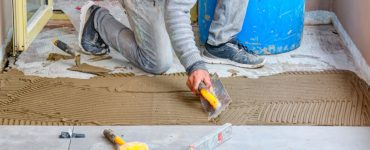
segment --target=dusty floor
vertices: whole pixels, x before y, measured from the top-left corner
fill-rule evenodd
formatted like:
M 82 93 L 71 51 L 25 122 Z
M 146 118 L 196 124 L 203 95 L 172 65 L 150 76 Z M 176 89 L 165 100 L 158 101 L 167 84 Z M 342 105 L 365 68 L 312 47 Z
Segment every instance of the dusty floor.
M 26 76 L 14 70 L 0 75 L 1 86 L 0 95 L 1 106 L 0 111 L 0 124 L 7 125 L 162 125 L 166 124 L 177 125 L 198 125 L 231 123 L 235 125 L 270 125 L 274 124 L 285 125 L 318 125 L 353 126 L 370 126 L 370 91 L 369 86 L 352 73 L 345 71 L 328 71 L 319 73 L 307 72 L 295 72 L 254 79 L 239 77 L 222 79 L 232 98 L 233 102 L 226 112 L 215 122 L 207 122 L 207 114 L 203 112 L 198 98 L 191 94 L 185 85 L 186 78 L 185 74 L 175 74 L 151 77 L 144 76 L 138 77 L 131 74 L 118 74 L 101 77 L 97 77 L 87 80 L 82 79 L 60 78 L 55 79 Z
M 333 25 L 329 24 L 325 25 L 321 24 L 319 25 L 311 25 L 305 26 L 302 42 L 300 47 L 294 51 L 278 55 L 271 55 L 265 56 L 268 61 L 265 67 L 257 70 L 251 69 L 247 69 L 225 65 L 212 64 L 208 64 L 209 71 L 213 73 L 217 72 L 221 77 L 240 76 L 245 76 L 251 78 L 255 78 L 293 71 L 316 71 L 331 70 L 335 69 L 340 70 L 349 70 L 359 74 L 354 64 L 352 56 Z M 56 9 L 61 9 L 68 15 L 72 24 L 64 27 L 45 31 L 40 34 L 27 51 L 20 55 L 14 67 L 28 75 L 33 75 L 45 77 L 62 77 L 81 78 L 86 79 L 94 76 L 93 75 L 73 72 L 66 70 L 73 64 L 73 60 L 66 60 L 54 62 L 46 61 L 49 53 L 63 53 L 55 47 L 50 44 L 53 39 L 57 38 L 70 44 L 75 50 L 79 50 L 77 35 L 75 29 L 79 29 L 79 18 L 80 12 L 74 7 L 82 5 L 85 0 L 77 1 L 56 0 Z M 126 60 L 119 52 L 113 50 L 109 55 L 113 58 L 102 61 L 90 61 L 92 56 L 82 55 L 82 61 L 97 66 L 103 67 L 112 70 L 113 73 L 133 73 L 137 75 L 150 75 L 135 67 Z M 120 6 L 116 0 L 99 1 L 102 6 L 108 8 L 113 16 L 122 23 L 128 25 L 127 16 L 123 13 L 124 9 Z M 176 56 L 171 67 L 167 73 L 177 73 L 185 71 Z M 74 30 L 71 26 L 75 26 Z
M 234 76 L 231 71 L 235 71 L 237 76 L 245 76 L 251 78 L 255 78 L 293 71 L 314 71 L 333 70 L 333 69 L 354 71 L 353 59 L 346 47 L 343 44 L 339 36 L 332 25 L 323 25 L 319 26 L 306 26 L 301 47 L 291 52 L 278 55 L 265 56 L 268 61 L 265 67 L 258 69 L 245 69 L 226 65 L 208 64 L 207 66 L 212 73 L 217 72 L 220 76 L 225 77 Z M 76 33 L 70 28 L 58 28 L 56 29 L 48 30 L 40 34 L 27 51 L 23 52 L 19 57 L 14 67 L 28 75 L 33 75 L 45 77 L 66 77 L 87 79 L 95 76 L 66 70 L 74 64 L 74 60 L 63 60 L 54 62 L 46 60 L 50 53 L 56 53 L 65 54 L 51 44 L 56 37 L 69 44 L 77 50 L 79 50 Z M 110 54 L 111 59 L 99 61 L 94 61 L 90 60 L 94 56 L 82 55 L 81 61 L 96 66 L 103 67 L 112 70 L 113 73 L 133 73 L 137 75 L 150 75 L 130 64 L 119 52 L 112 50 Z M 184 72 L 185 70 L 181 65 L 176 56 L 173 65 L 167 73 L 175 73 Z

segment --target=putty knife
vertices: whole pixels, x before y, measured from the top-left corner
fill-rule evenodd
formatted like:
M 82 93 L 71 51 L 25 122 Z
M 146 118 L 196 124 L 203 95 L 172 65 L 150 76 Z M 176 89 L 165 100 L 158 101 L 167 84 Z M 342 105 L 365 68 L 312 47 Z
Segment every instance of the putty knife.
M 203 83 L 202 82 L 199 89 L 201 96 L 201 103 L 205 111 L 208 112 L 208 120 L 212 120 L 218 117 L 229 105 L 232 101 L 231 98 L 226 90 L 223 85 L 217 74 L 213 74 L 211 78 L 212 85 L 213 89 L 207 89 Z
M 140 142 L 131 142 L 127 143 L 120 137 L 115 135 L 113 131 L 109 129 L 107 129 L 103 131 L 103 135 L 111 142 L 114 144 L 116 144 L 116 149 L 119 150 L 149 150 L 149 148 L 147 144 Z
M 69 54 L 74 57 L 75 57 L 75 61 L 77 67 L 78 66 L 81 64 L 80 60 L 81 62 L 80 58 L 81 60 L 81 55 L 77 52 L 73 51 L 73 49 L 65 43 L 57 39 L 54 39 L 52 42 L 54 45 L 60 49 L 68 54 Z

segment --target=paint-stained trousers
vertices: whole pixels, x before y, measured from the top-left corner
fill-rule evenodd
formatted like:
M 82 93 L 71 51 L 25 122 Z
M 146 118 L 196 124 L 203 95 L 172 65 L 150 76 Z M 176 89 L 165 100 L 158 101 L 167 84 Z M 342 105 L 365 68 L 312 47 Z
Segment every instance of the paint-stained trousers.
M 172 1 L 178 1 L 178 3 L 170 3 L 165 0 L 120 0 L 126 10 L 129 20 L 132 31 L 118 21 L 105 9 L 99 10 L 96 14 L 94 23 L 97 30 L 104 41 L 111 47 L 119 51 L 132 63 L 145 71 L 156 74 L 162 73 L 168 70 L 172 64 L 172 48 L 174 48 L 177 55 L 185 68 L 195 61 L 196 58 L 186 58 L 186 53 L 191 53 L 188 51 L 199 51 L 195 45 L 192 29 L 183 28 L 183 26 L 190 26 L 190 20 L 189 16 L 184 17 L 180 15 L 177 19 L 175 14 L 165 17 L 166 9 L 177 10 L 175 9 L 190 11 L 190 8 L 195 4 L 196 0 L 169 0 Z M 240 32 L 243 24 L 248 2 L 248 0 L 218 0 L 214 18 L 209 31 L 208 43 L 215 46 L 226 42 L 233 38 L 236 34 Z M 177 26 L 179 30 L 185 30 L 176 32 Z M 187 38 L 193 38 L 192 40 L 187 40 Z M 175 18 L 167 18 L 172 16 Z

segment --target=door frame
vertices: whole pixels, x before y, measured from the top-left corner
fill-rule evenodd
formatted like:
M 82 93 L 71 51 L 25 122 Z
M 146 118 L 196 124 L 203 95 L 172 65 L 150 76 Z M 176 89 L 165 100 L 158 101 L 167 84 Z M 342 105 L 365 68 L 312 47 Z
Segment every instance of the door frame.
M 38 9 L 36 13 L 28 21 L 27 17 L 27 0 L 12 0 L 13 4 L 13 23 L 14 27 L 13 46 L 13 53 L 15 53 L 19 51 L 23 51 L 27 50 L 27 49 L 31 43 L 35 38 L 41 31 L 53 14 L 53 0 L 45 0 L 46 4 Z

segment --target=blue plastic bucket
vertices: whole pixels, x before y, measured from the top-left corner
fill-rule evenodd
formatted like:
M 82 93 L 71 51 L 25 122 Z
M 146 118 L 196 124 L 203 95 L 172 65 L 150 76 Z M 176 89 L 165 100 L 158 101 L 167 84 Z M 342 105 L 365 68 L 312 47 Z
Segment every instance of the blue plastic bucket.
M 249 3 L 242 30 L 236 37 L 238 41 L 239 41 L 257 54 L 277 54 L 287 52 L 295 49 L 300 46 L 304 24 L 304 14 L 305 0 L 293 0 L 289 1 L 285 0 L 249 0 Z M 213 18 L 217 0 L 199 0 L 198 18 L 200 42 L 203 44 L 207 41 L 209 28 Z

